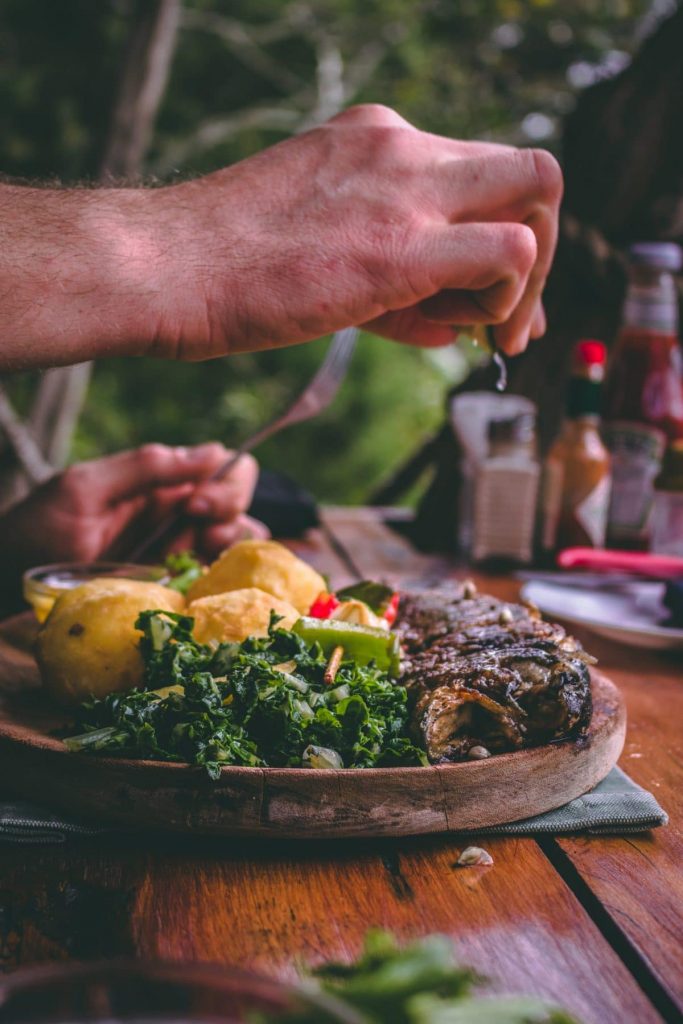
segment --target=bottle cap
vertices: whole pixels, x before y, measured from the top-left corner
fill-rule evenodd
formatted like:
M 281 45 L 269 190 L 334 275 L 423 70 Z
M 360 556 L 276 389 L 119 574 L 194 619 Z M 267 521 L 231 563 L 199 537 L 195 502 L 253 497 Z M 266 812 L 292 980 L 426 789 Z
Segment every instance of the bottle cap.
M 577 362 L 589 366 L 597 364 L 601 365 L 606 362 L 606 347 L 603 342 L 595 339 L 583 339 L 576 344 L 574 351 L 574 355 Z
M 657 269 L 676 271 L 680 269 L 683 261 L 683 254 L 680 247 L 676 243 L 658 242 L 643 242 L 634 244 L 629 247 L 629 259 L 632 264 L 651 267 Z
M 572 354 L 571 371 L 572 378 L 580 378 L 599 383 L 604 379 L 606 363 L 606 347 L 603 342 L 595 339 L 583 339 L 575 344 Z

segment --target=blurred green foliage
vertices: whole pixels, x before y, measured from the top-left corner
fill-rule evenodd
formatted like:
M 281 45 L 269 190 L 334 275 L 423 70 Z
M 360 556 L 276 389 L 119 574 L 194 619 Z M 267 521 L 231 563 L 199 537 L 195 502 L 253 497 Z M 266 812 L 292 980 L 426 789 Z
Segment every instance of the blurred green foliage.
M 639 20 L 650 5 L 643 0 L 330 0 L 187 0 L 169 85 L 160 111 L 145 170 L 163 181 L 206 172 L 246 156 L 325 115 L 343 90 L 345 102 L 377 101 L 389 104 L 423 128 L 447 134 L 556 148 L 561 118 L 571 108 L 576 90 L 624 65 L 637 40 Z M 2 171 L 7 175 L 70 182 L 97 177 L 128 31 L 145 0 L 4 0 L 0 8 L 0 137 L 3 141 Z M 287 350 L 233 358 L 222 363 L 183 365 L 142 360 L 98 364 L 74 447 L 75 458 L 153 439 L 185 444 L 215 437 L 234 444 L 284 406 L 314 371 L 323 354 L 324 342 Z M 442 418 L 443 395 L 463 364 L 364 336 L 345 387 L 327 414 L 270 442 L 259 454 L 263 463 L 287 470 L 324 500 L 360 501 Z M 326 89 L 318 89 L 322 57 L 332 55 Z M 26 375 L 14 382 L 15 394 L 26 390 Z

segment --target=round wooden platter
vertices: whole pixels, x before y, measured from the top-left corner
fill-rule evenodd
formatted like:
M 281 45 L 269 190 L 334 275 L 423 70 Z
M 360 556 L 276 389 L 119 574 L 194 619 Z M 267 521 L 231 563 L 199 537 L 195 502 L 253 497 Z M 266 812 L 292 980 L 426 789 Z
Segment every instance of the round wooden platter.
M 0 777 L 4 791 L 97 824 L 230 836 L 313 838 L 393 836 L 481 829 L 543 813 L 586 793 L 605 777 L 617 761 L 625 741 L 626 715 L 623 700 L 616 686 L 600 672 L 593 672 L 593 718 L 587 735 L 579 741 L 566 741 L 471 762 L 415 768 L 328 770 L 226 767 L 218 781 L 212 781 L 200 770 L 178 764 L 70 754 L 52 733 L 69 718 L 49 707 L 40 690 L 37 668 L 29 652 L 32 626 L 23 615 L 0 625 Z

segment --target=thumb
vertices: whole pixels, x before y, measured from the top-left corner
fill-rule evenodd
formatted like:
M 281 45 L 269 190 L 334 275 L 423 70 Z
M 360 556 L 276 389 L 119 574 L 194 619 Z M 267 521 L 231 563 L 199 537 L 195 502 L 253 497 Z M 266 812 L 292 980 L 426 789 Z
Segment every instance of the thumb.
M 423 236 L 425 262 L 432 284 L 432 294 L 423 297 L 419 309 L 426 319 L 440 324 L 503 323 L 510 317 L 520 301 L 536 258 L 536 241 L 532 230 L 525 225 L 514 223 L 467 223 L 455 225 L 433 225 Z M 519 335 L 525 342 L 531 327 L 531 311 L 516 328 Z

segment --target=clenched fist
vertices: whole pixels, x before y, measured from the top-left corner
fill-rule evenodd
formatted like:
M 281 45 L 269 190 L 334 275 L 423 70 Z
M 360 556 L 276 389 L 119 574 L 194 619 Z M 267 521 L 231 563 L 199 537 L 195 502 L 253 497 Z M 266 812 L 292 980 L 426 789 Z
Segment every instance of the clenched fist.
M 453 340 L 452 324 L 495 323 L 498 345 L 512 355 L 545 330 L 541 294 L 555 248 L 562 181 L 558 165 L 549 152 L 454 141 L 418 131 L 391 110 L 371 105 L 349 109 L 323 126 L 222 171 L 158 194 L 159 203 L 175 211 L 183 247 L 194 304 L 185 305 L 177 282 L 182 308 L 173 307 L 160 333 L 165 338 L 181 323 L 173 353 L 190 359 L 305 341 L 351 324 L 364 324 L 387 337 L 419 345 L 441 345 Z

